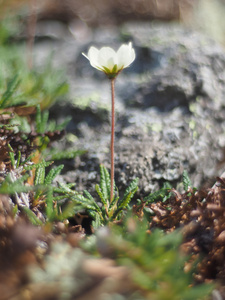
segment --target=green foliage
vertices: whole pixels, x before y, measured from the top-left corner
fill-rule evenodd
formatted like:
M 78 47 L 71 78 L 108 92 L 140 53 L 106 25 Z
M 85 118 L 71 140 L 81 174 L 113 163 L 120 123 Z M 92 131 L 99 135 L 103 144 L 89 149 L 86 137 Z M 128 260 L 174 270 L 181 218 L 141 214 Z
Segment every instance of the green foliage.
M 49 111 L 47 110 L 41 111 L 41 108 L 39 104 L 38 104 L 36 108 L 35 125 L 36 132 L 40 134 L 37 141 L 38 148 L 39 148 L 42 154 L 42 157 L 47 158 L 51 160 L 72 159 L 78 155 L 81 155 L 85 153 L 85 151 L 79 150 L 70 149 L 61 151 L 54 148 L 49 148 L 50 138 L 44 133 L 48 133 L 50 132 L 54 133 L 56 132 L 60 132 L 65 129 L 65 128 L 70 121 L 72 117 L 67 117 L 62 123 L 58 124 L 53 120 L 49 120 Z
M 12 97 L 18 87 L 20 83 L 20 79 L 19 81 L 18 76 L 17 74 L 11 78 L 7 83 L 6 90 L 4 91 L 0 101 L 0 108 L 5 108 L 9 106 L 12 106 Z M 14 105 L 16 104 L 14 100 Z
M 61 79 L 65 76 L 62 71 L 58 70 L 54 70 L 51 65 L 50 59 L 43 70 L 38 70 L 38 69 L 27 72 L 27 76 L 24 79 L 24 83 L 21 89 L 26 97 L 26 98 L 30 97 L 30 104 L 35 105 L 39 103 L 41 106 L 42 110 L 48 108 L 59 99 L 63 96 L 67 94 L 69 89 L 68 84 Z
M 84 191 L 84 196 L 72 190 L 66 186 L 61 185 L 61 187 L 64 191 L 65 195 L 70 199 L 76 204 L 86 211 L 93 220 L 92 224 L 94 228 L 105 225 L 111 222 L 114 222 L 120 220 L 127 209 L 130 209 L 129 204 L 134 195 L 138 188 L 138 179 L 134 179 L 128 187 L 123 196 L 121 200 L 117 191 L 117 197 L 115 194 L 115 187 L 114 190 L 114 196 L 112 201 L 110 203 L 110 177 L 108 172 L 106 168 L 102 165 L 100 165 L 100 184 L 96 186 L 96 191 L 99 197 L 100 204 L 91 196 L 89 192 Z
M 164 183 L 162 188 L 155 192 L 151 193 L 145 197 L 143 199 L 146 204 L 152 203 L 156 201 L 161 200 L 164 202 L 171 196 L 170 191 L 172 188 L 172 187 L 168 182 Z
M 106 205 L 107 205 L 107 201 L 108 203 L 110 199 L 110 191 L 111 187 L 110 176 L 106 168 L 102 165 L 100 165 L 100 185 L 96 185 L 96 190 L 98 193 L 99 197 L 100 197 L 103 204 Z M 115 191 L 114 189 L 114 193 L 115 195 Z
M 63 123 L 59 124 L 55 124 L 57 123 L 51 120 L 49 120 L 49 111 L 47 110 L 41 111 L 41 108 L 39 104 L 38 104 L 36 108 L 36 114 L 35 121 L 36 132 L 42 134 L 46 133 L 44 132 L 49 132 L 60 131 L 64 129 L 70 121 L 71 119 L 71 117 L 66 118 Z
M 52 68 L 42 71 L 44 72 L 31 71 L 27 69 L 25 62 L 18 64 L 17 59 L 23 61 L 20 56 L 23 53 L 18 54 L 16 49 L 13 50 L 13 48 L 7 53 L 8 49 L 3 47 L 0 51 L 0 65 L 3 66 L 3 70 L 7 68 L 6 72 L 2 72 L 0 75 L 0 108 L 4 108 L 11 107 L 18 105 L 34 106 L 40 103 L 42 109 L 47 108 L 52 105 L 55 101 L 64 95 L 68 92 L 68 86 L 65 82 L 61 82 L 61 76 L 57 78 L 60 72 L 56 72 L 52 70 Z
M 23 208 L 22 206 L 22 211 L 24 211 L 28 218 L 31 223 L 32 224 L 36 226 L 37 226 L 43 225 L 43 223 L 35 214 L 31 209 L 25 206 Z
M 186 170 L 184 170 L 182 178 L 184 190 L 187 192 L 189 188 L 192 188 L 193 186 L 191 181 Z
M 167 234 L 157 230 L 150 234 L 145 231 L 148 229 L 147 223 L 136 221 L 132 218 L 128 218 L 122 226 L 113 225 L 101 228 L 97 231 L 95 236 L 91 236 L 82 241 L 82 247 L 85 251 L 80 248 L 70 246 L 69 243 L 61 242 L 56 242 L 52 243 L 51 247 L 43 259 L 43 264 L 30 267 L 28 270 L 28 277 L 31 282 L 31 287 L 39 287 L 39 296 L 43 289 L 42 299 L 46 298 L 44 293 L 51 288 L 55 292 L 54 296 L 60 299 L 71 299 L 75 299 L 82 296 L 85 299 L 91 296 L 85 292 L 90 290 L 90 282 L 94 284 L 95 299 L 132 300 L 145 300 L 149 299 L 156 300 L 204 300 L 209 295 L 213 288 L 213 284 L 208 284 L 194 285 L 192 275 L 194 271 L 194 263 L 192 269 L 188 272 L 184 272 L 184 264 L 190 263 L 189 258 L 184 255 L 179 248 L 183 237 L 179 231 Z M 112 287 L 105 283 L 111 282 L 115 283 Z M 102 280 L 100 282 L 95 280 L 100 276 Z M 107 253 L 107 263 L 104 259 Z M 102 266 L 106 272 L 102 273 Z M 38 288 L 33 288 L 34 292 Z
M 31 131 L 31 127 L 30 125 L 27 117 L 19 116 L 15 114 L 13 118 L 9 120 L 11 126 L 12 126 L 11 130 L 12 129 L 16 132 L 23 132 L 24 134 L 32 132 Z
M 47 110 L 42 112 L 40 106 L 41 105 L 37 105 L 36 117 L 35 119 L 36 133 L 43 134 L 39 136 L 37 143 L 40 150 L 42 154 L 42 157 L 49 160 L 54 160 L 71 159 L 83 154 L 87 151 L 81 150 L 76 150 L 72 149 L 64 150 L 61 151 L 57 149 L 49 147 L 50 139 L 46 136 L 44 135 L 47 131 L 47 133 L 52 132 L 59 132 L 65 129 L 66 125 L 68 124 L 71 119 L 71 117 L 67 117 L 61 124 L 56 124 L 56 122 L 49 120 L 49 113 Z
M 42 114 L 41 111 L 40 105 L 37 105 L 36 120 L 36 132 L 39 133 L 45 133 L 46 130 L 47 132 L 47 123 L 49 115 L 49 112 L 48 111 L 44 111 Z
M 192 264 L 193 268 L 188 272 L 184 272 L 184 265 L 189 259 L 179 249 L 182 240 L 182 236 L 180 232 L 176 231 L 166 234 L 159 230 L 155 230 L 151 234 L 147 233 L 148 226 L 146 221 L 141 222 L 129 217 L 124 225 L 120 227 L 114 225 L 109 228 L 111 229 L 103 228 L 97 232 L 97 240 L 93 241 L 96 246 L 96 250 L 103 255 L 107 253 L 115 259 L 119 265 L 125 266 L 129 269 L 129 273 L 136 288 L 143 295 L 145 299 L 164 300 L 181 300 L 204 299 L 212 290 L 213 286 L 204 284 L 192 287 L 193 281 L 192 275 L 194 271 L 194 264 Z
M 64 166 L 60 165 L 52 168 L 47 172 L 47 170 L 53 162 L 43 160 L 35 164 L 30 161 L 31 156 L 25 160 L 22 161 L 20 151 L 16 159 L 15 155 L 10 145 L 9 144 L 9 154 L 11 162 L 13 168 L 6 177 L 0 184 L 0 194 L 17 195 L 20 199 L 20 194 L 23 193 L 23 198 L 32 200 L 32 203 L 25 202 L 21 199 L 18 204 L 21 211 L 25 212 L 31 223 L 35 225 L 45 224 L 36 216 L 31 207 L 35 207 L 44 204 L 44 217 L 46 223 L 51 223 L 58 220 L 62 221 L 74 215 L 75 211 L 81 210 L 80 206 L 72 202 L 65 203 L 66 198 L 64 192 L 66 184 L 63 188 L 53 186 L 53 182 L 56 177 L 60 173 Z M 34 172 L 34 176 L 33 185 L 28 185 L 27 183 L 31 175 L 30 171 Z M 73 187 L 68 185 L 68 189 Z
M 2 19 L 1 17 L 0 28 L 0 44 L 3 45 L 8 45 L 11 40 L 12 42 L 13 37 L 20 34 L 22 27 L 18 16 L 13 16 L 8 14 Z M 2 3 L 1 4 L 2 6 Z
M 62 191 L 58 188 L 54 188 L 53 181 L 56 177 L 60 173 L 64 166 L 60 165 L 49 170 L 49 171 L 46 175 L 46 169 L 52 162 L 47 162 L 43 161 L 35 165 L 29 167 L 31 170 L 31 167 L 35 168 L 34 186 L 36 187 L 34 195 L 34 203 L 38 205 L 38 203 L 44 201 L 45 205 L 45 217 L 47 222 L 53 222 L 57 220 L 62 220 L 68 218 L 72 213 L 68 211 L 68 207 L 65 207 L 67 214 L 65 214 L 65 210 L 61 208 L 64 203 L 60 203 L 58 195 Z M 32 218 L 32 214 L 28 214 L 28 218 L 31 215 Z
M 5 194 L 12 195 L 16 193 L 28 192 L 32 190 L 32 187 L 30 186 L 26 186 L 25 183 L 29 176 L 27 174 L 18 178 L 19 179 L 13 180 L 12 179 L 12 173 L 9 173 L 6 177 L 4 181 L 0 183 L 0 194 Z
M 58 183 L 58 186 L 53 185 L 53 181 L 60 173 L 64 166 L 60 165 L 52 168 L 47 174 L 46 169 L 50 164 L 50 162 L 45 162 L 44 160 L 40 163 L 33 166 L 36 168 L 34 186 L 36 187 L 34 195 L 35 203 L 37 204 L 44 201 L 45 205 L 45 218 L 47 223 L 51 223 L 57 221 L 63 221 L 71 217 L 76 213 L 81 211 L 82 207 L 76 202 L 68 201 L 68 195 L 78 195 L 78 193 L 72 190 L 73 184 L 62 184 Z M 31 222 L 33 219 L 32 215 L 28 213 L 28 217 L 31 215 Z
M 115 186 L 114 189 L 114 197 L 110 203 L 110 177 L 108 172 L 106 168 L 102 165 L 100 165 L 100 185 L 96 184 L 96 190 L 102 204 L 100 215 L 99 211 L 95 211 L 99 216 L 97 218 L 96 214 L 92 214 L 95 216 L 95 221 L 93 225 L 94 227 L 98 227 L 117 220 L 121 219 L 122 216 L 126 209 L 130 209 L 129 204 L 134 195 L 138 189 L 138 178 L 134 179 L 127 188 L 121 200 L 120 201 L 119 192 L 117 196 L 115 194 Z
M 48 170 L 53 163 L 53 161 L 46 161 L 43 159 L 36 164 L 32 162 L 33 155 L 31 155 L 26 158 L 22 156 L 19 150 L 16 157 L 14 151 L 10 145 L 8 145 L 9 149 L 9 155 L 11 162 L 12 170 L 1 184 L 0 187 L 0 193 L 2 194 L 17 195 L 17 203 L 20 209 L 26 213 L 32 224 L 39 225 L 43 223 L 34 213 L 31 207 L 40 207 L 44 205 L 44 214 L 42 215 L 43 209 L 41 210 L 41 214 L 45 220 L 44 222 L 51 223 L 58 220 L 63 221 L 82 209 L 77 203 L 69 201 L 66 203 L 66 197 L 64 191 L 67 186 L 67 191 L 73 187 L 71 184 L 57 187 L 53 183 L 54 180 L 63 168 L 63 165 L 56 166 Z M 19 194 L 24 193 L 21 201 L 21 198 Z M 26 184 L 29 182 L 33 183 L 32 185 Z
M 60 151 L 56 149 L 50 149 L 50 150 L 45 152 L 45 156 L 48 157 L 49 160 L 54 160 L 71 159 L 76 158 L 74 157 L 82 155 L 87 152 L 84 150 L 73 150 L 75 149 L 69 150 L 71 149 L 67 150 Z
M 15 159 L 15 155 L 13 150 L 10 144 L 8 144 L 10 162 L 11 160 L 12 169 L 7 175 L 5 179 L 1 182 L 0 187 L 0 194 L 5 194 L 12 195 L 16 193 L 20 193 L 32 191 L 32 187 L 30 186 L 25 185 L 26 182 L 29 176 L 29 175 L 22 171 L 24 170 L 20 167 L 24 164 L 23 163 L 21 159 L 21 153 L 19 150 L 17 159 Z M 23 175 L 20 173 L 25 173 Z
M 9 152 L 9 156 L 11 163 L 11 164 L 14 169 L 16 162 L 15 161 L 14 152 L 10 144 L 8 144 Z
M 57 175 L 60 174 L 61 170 L 63 169 L 64 165 L 59 165 L 59 166 L 52 168 L 47 175 L 44 180 L 44 184 L 48 186 L 49 185 L 50 185 Z
M 12 37 L 12 35 L 19 31 L 18 20 L 9 17 L 2 20 L 0 26 L 0 64 L 1 68 L 0 77 L 0 108 L 9 108 L 17 105 L 30 106 L 35 106 L 40 103 L 42 109 L 45 109 L 49 107 L 56 101 L 68 93 L 68 84 L 61 78 L 65 78 L 64 72 L 60 70 L 55 70 L 52 66 L 51 59 L 50 57 L 43 68 L 37 67 L 33 70 L 30 70 L 27 66 L 25 44 L 19 44 L 7 43 Z

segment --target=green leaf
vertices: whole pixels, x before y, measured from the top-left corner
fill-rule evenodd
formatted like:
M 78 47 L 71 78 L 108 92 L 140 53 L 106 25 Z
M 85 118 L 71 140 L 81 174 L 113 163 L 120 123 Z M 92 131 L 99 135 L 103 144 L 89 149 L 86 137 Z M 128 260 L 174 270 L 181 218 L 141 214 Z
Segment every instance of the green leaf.
M 95 187 L 97 194 L 98 192 L 98 195 L 102 203 L 105 207 L 109 207 L 108 206 L 107 198 L 106 200 L 99 185 L 97 183 Z
M 90 201 L 95 202 L 94 198 L 92 197 L 90 193 L 86 190 L 84 190 L 84 193 L 85 195 Z
M 109 211 L 115 207 L 116 207 L 119 199 L 119 195 L 118 188 L 117 191 L 117 195 L 118 195 L 116 198 L 115 195 L 109 206 Z
M 76 191 L 72 190 L 70 185 L 69 184 L 65 184 L 60 182 L 58 183 L 59 187 L 59 192 L 61 192 L 65 194 L 67 194 L 71 196 L 77 195 L 78 193 Z
M 110 200 L 110 191 L 111 183 L 110 176 L 106 168 L 102 165 L 100 165 L 100 187 L 104 198 L 106 202 Z
M 47 191 L 46 199 L 45 203 L 46 201 L 46 215 L 49 222 L 50 220 L 50 222 L 54 220 L 54 210 L 53 203 L 54 205 L 53 200 L 53 190 L 50 186 Z
M 53 162 L 54 161 L 50 161 L 46 162 L 45 160 L 41 161 L 40 163 L 28 165 L 27 165 L 23 168 L 28 171 L 39 168 L 40 167 L 46 167 L 50 166 Z M 30 158 L 28 159 L 32 158 L 33 155 L 32 155 L 28 157 Z M 27 160 L 26 161 L 27 163 Z
M 21 151 L 18 151 L 18 155 L 16 167 L 17 169 L 20 165 L 21 159 Z
M 56 161 L 55 160 L 69 159 L 72 159 L 76 157 L 77 156 L 83 155 L 83 154 L 87 152 L 83 150 L 68 150 L 60 151 L 56 150 L 58 151 L 52 151 L 48 154 L 47 155 L 48 159 Z
M 91 201 L 83 196 L 84 195 L 78 194 L 72 198 L 76 200 L 74 201 L 78 201 L 79 204 L 82 204 L 84 209 L 96 211 L 100 211 L 99 207 L 98 206 L 95 201 Z
M 17 193 L 28 192 L 34 189 L 30 186 L 25 186 L 24 183 L 27 179 L 30 176 L 27 174 L 23 176 L 14 181 L 11 180 L 10 173 L 9 173 L 4 181 L 1 183 L 0 188 L 0 194 L 6 194 L 11 195 Z
M 47 129 L 47 124 L 49 117 L 49 111 L 46 110 L 42 112 L 41 111 L 41 110 L 39 103 L 36 107 L 36 129 L 37 133 L 43 134 L 47 131 L 48 127 Z
M 103 66 L 103 68 L 105 72 L 107 75 L 111 74 L 111 72 L 108 68 Z
M 39 103 L 36 107 L 36 132 L 39 133 L 43 133 L 41 132 L 42 128 L 42 122 L 41 109 Z
M 47 124 L 49 116 L 49 112 L 50 111 L 46 110 L 42 112 L 42 118 L 41 127 L 41 131 L 38 133 L 44 133 L 46 132 L 48 128 L 47 129 Z
M 87 210 L 96 211 L 96 207 L 95 207 L 94 203 L 89 202 L 87 198 L 86 198 L 81 195 L 77 195 L 75 196 L 74 196 L 70 199 L 72 200 L 76 203 L 80 205 L 81 205 L 82 208 Z
M 37 167 L 35 174 L 34 184 L 37 185 L 44 184 L 45 176 L 45 166 L 43 165 L 41 165 Z
M 65 129 L 68 124 L 72 119 L 72 117 L 66 117 L 62 123 L 55 125 L 55 126 L 54 130 L 51 131 L 53 131 L 57 130 L 61 131 Z
M 12 97 L 12 96 L 18 87 L 20 83 L 20 80 L 18 78 L 18 74 L 16 74 L 8 81 L 6 91 L 4 92 L 0 101 L 0 108 L 5 108 L 9 106 L 13 106 L 13 100 L 12 102 L 11 99 Z M 11 101 L 11 104 L 12 105 L 8 105 L 8 102 Z
M 125 191 L 124 195 L 119 205 L 112 215 L 113 216 L 109 219 L 113 220 L 116 219 L 121 211 L 126 209 L 128 206 L 131 200 L 138 189 L 138 185 L 139 179 L 137 178 L 135 179 L 134 179 Z
M 101 220 L 99 214 L 95 213 L 91 216 L 94 218 L 94 221 L 92 221 L 92 225 L 94 229 L 96 229 L 100 227 L 102 225 Z
M 93 197 L 92 197 L 88 191 L 84 190 L 84 193 L 87 198 L 89 201 L 89 203 L 93 203 L 94 208 L 95 206 L 95 211 L 100 212 L 101 214 L 101 209 L 100 208 Z
M 117 73 L 117 64 L 115 64 L 113 68 L 111 73 L 113 73 L 113 74 Z
M 43 225 L 42 221 L 39 219 L 38 218 L 33 211 L 28 208 L 29 207 L 24 206 L 23 208 L 22 206 L 22 209 L 26 214 L 32 224 L 36 226 Z
M 54 216 L 55 220 L 59 220 L 62 221 L 67 219 L 73 216 L 77 213 L 81 211 L 82 210 L 82 206 L 77 205 L 76 203 L 71 202 L 70 201 L 67 205 L 62 208 L 60 208 L 61 212 L 62 213 L 57 214 L 57 216 Z
M 139 179 L 137 178 L 135 179 L 134 179 L 125 191 L 124 195 L 119 205 L 120 210 L 121 209 L 126 208 L 133 196 L 136 192 L 138 189 L 138 185 Z
M 163 187 L 159 190 L 152 193 L 151 193 L 143 199 L 146 203 L 146 204 L 151 203 L 155 202 L 153 201 L 163 200 L 164 203 L 170 196 L 170 193 L 169 193 L 172 187 L 171 186 L 169 183 L 164 183 Z
M 14 151 L 10 144 L 8 144 L 8 148 L 10 149 L 9 154 L 10 159 L 12 167 L 15 168 L 15 164 L 16 164 L 14 155 Z
M 68 194 L 68 195 L 73 194 L 71 195 L 75 194 L 75 191 L 71 190 L 76 184 L 75 183 L 71 183 L 65 184 L 62 185 L 62 183 L 58 183 L 59 185 L 59 187 L 53 187 L 55 193 L 61 193 L 65 195 Z
M 50 170 L 46 177 L 45 176 L 44 184 L 47 185 L 51 184 L 55 177 L 59 174 L 60 174 L 61 171 L 64 167 L 63 163 L 62 165 L 60 165 Z
M 183 175 L 183 182 L 184 190 L 187 192 L 189 188 L 192 188 L 193 186 L 191 181 L 186 170 L 184 170 Z

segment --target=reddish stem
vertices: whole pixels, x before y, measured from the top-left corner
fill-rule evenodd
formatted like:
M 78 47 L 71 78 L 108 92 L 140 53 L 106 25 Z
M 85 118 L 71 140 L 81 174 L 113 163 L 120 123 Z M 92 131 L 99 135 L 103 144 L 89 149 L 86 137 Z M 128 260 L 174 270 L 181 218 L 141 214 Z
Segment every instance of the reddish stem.
M 111 102 L 111 107 L 112 111 L 111 112 L 111 182 L 110 199 L 110 203 L 112 202 L 114 195 L 114 138 L 115 132 L 114 134 L 115 126 L 115 88 L 114 83 L 115 85 L 115 79 L 111 79 L 111 97 L 112 95 Z

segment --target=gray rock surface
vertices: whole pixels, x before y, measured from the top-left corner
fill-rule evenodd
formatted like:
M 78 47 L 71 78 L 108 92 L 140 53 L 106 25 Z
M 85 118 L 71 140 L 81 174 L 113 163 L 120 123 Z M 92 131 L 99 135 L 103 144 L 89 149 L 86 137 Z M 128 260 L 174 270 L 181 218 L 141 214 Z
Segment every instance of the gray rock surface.
M 66 162 L 65 173 L 60 179 L 68 182 L 76 182 L 78 190 L 88 189 L 91 193 L 99 179 L 99 164 L 102 163 L 109 168 L 110 121 L 110 83 L 102 73 L 92 68 L 89 63 L 80 53 L 87 51 L 89 46 L 93 44 L 98 47 L 105 45 L 117 47 L 123 42 L 132 41 L 136 52 L 136 59 L 130 68 L 123 71 L 116 80 L 116 128 L 115 151 L 115 178 L 117 186 L 123 191 L 132 179 L 136 177 L 140 177 L 139 196 L 145 195 L 161 186 L 163 182 L 170 181 L 175 187 L 181 180 L 182 172 L 186 169 L 195 186 L 199 187 L 209 179 L 219 175 L 222 170 L 218 168 L 218 164 L 223 158 L 223 151 L 225 144 L 225 51 L 212 40 L 196 32 L 192 32 L 178 25 L 139 23 L 129 23 L 120 28 L 113 28 L 109 30 L 97 29 L 92 32 L 86 31 L 85 39 L 74 39 L 69 35 L 63 40 L 54 41 L 54 45 L 58 47 L 54 55 L 54 63 L 66 67 L 71 88 L 70 100 L 66 103 L 59 103 L 51 109 L 51 115 L 58 119 L 62 119 L 69 114 L 74 118 L 68 126 L 72 139 L 59 143 L 56 147 L 66 148 L 71 147 L 88 150 L 87 154 L 72 161 Z M 42 43 L 36 46 L 37 63 L 41 61 L 39 52 L 43 54 L 46 44 Z M 52 47 L 52 41 L 46 41 Z M 76 35 L 79 36 L 79 28 Z

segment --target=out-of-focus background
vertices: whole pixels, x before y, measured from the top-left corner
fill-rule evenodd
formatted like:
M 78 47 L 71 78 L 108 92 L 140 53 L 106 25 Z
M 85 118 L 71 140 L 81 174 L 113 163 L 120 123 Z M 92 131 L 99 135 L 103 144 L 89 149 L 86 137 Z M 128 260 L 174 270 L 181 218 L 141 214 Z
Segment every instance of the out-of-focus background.
M 75 178 L 70 174 L 68 179 L 75 182 L 83 176 L 84 183 L 91 168 L 95 172 L 90 177 L 94 186 L 99 163 L 107 161 L 109 129 L 107 116 L 109 107 L 108 82 L 104 81 L 104 75 L 94 71 L 81 53 L 86 52 L 91 43 L 97 46 L 107 45 L 117 48 L 121 42 L 132 41 L 136 51 L 137 58 L 129 70 L 121 75 L 117 85 L 117 102 L 121 128 L 126 124 L 141 128 L 140 119 L 144 124 L 144 132 L 150 134 L 147 138 L 143 135 L 143 141 L 158 134 L 168 156 L 159 154 L 159 161 L 167 157 L 166 163 L 159 167 L 157 162 L 151 175 L 125 172 L 127 183 L 133 175 L 147 179 L 141 183 L 144 188 L 153 178 L 158 185 L 158 178 L 179 182 L 184 165 L 190 174 L 197 174 L 195 185 L 199 186 L 207 179 L 219 174 L 217 166 L 225 162 L 225 127 L 223 111 L 224 107 L 225 84 L 224 65 L 224 49 L 219 45 L 225 46 L 225 0 L 81 0 L 0 0 L 0 19 L 1 23 L 0 40 L 7 40 L 7 48 L 0 57 L 5 65 L 4 71 L 10 79 L 18 73 L 20 77 L 26 77 L 25 67 L 18 64 L 25 59 L 29 69 L 39 67 L 46 70 L 41 72 L 42 80 L 32 79 L 37 91 L 36 95 L 29 96 L 29 100 L 39 101 L 42 109 L 52 107 L 57 98 L 66 90 L 64 85 L 59 89 L 62 77 L 58 71 L 52 70 L 50 75 L 47 61 L 51 61 L 51 66 L 65 70 L 70 95 L 65 98 L 68 103 L 63 107 L 63 100 L 49 112 L 57 119 L 63 119 L 68 115 L 74 115 L 66 130 L 71 134 L 69 143 L 74 147 L 91 151 L 101 156 L 96 159 L 95 154 L 85 162 L 95 162 L 82 174 L 74 173 Z M 134 164 L 130 162 L 130 155 L 127 154 L 124 146 L 117 153 L 125 152 L 123 163 L 121 156 L 117 159 L 123 166 L 118 165 L 118 172 L 130 163 L 132 169 Z M 171 151 L 175 149 L 174 143 L 182 141 L 185 145 L 178 145 L 176 149 L 191 149 L 181 163 L 181 156 L 179 152 L 171 158 Z M 168 136 L 175 136 L 175 140 L 171 140 L 171 149 L 167 149 L 168 144 L 165 140 L 161 128 L 168 128 L 172 131 Z M 14 27 L 4 23 L 10 14 L 17 15 Z M 181 139 L 174 132 L 180 132 L 180 122 L 188 127 Z M 175 129 L 170 129 L 175 123 L 172 115 L 176 108 L 180 115 L 173 117 L 179 120 Z M 193 143 L 192 130 L 194 138 L 201 135 L 202 143 L 196 138 L 196 148 L 191 150 Z M 22 55 L 18 54 L 19 59 L 9 51 L 17 50 L 21 48 Z M 30 89 L 30 81 L 24 78 L 25 91 Z M 147 153 L 154 143 L 150 140 L 146 148 Z M 144 167 L 140 167 L 141 173 L 143 168 L 150 171 L 143 158 Z M 42 93 L 46 88 L 49 94 L 43 98 Z M 8 54 L 12 56 L 7 64 L 5 59 Z M 68 168 L 74 170 L 74 165 L 70 162 Z M 217 136 L 213 133 L 209 130 L 218 130 Z M 138 144 L 131 153 L 137 153 Z M 83 168 L 77 162 L 76 169 Z M 157 150 L 163 148 L 155 143 Z M 184 143 L 184 134 L 189 142 Z M 145 156 L 141 145 L 141 156 Z M 148 190 L 157 188 L 149 185 Z M 202 123 L 202 127 L 197 123 L 200 119 Z M 97 141 L 96 136 L 101 137 L 101 141 Z M 200 166 L 202 170 L 196 170 L 196 166 Z M 47 81 L 46 77 L 45 72 L 49 74 Z M 172 168 L 168 176 L 168 168 Z M 172 123 L 164 124 L 165 120 Z M 93 140 L 96 142 L 94 151 Z M 205 34 L 210 37 L 205 40 Z M 204 113 L 209 118 L 207 122 Z M 10 72 L 8 65 L 13 68 Z M 187 119 L 184 123 L 184 114 Z M 201 164 L 203 159 L 206 165 Z M 26 43 L 28 47 L 22 48 Z M 142 117 L 146 112 L 146 118 Z M 189 119 L 190 115 L 195 119 Z M 199 144 L 204 145 L 200 149 Z M 195 107 L 200 105 L 199 110 Z
M 77 0 L 15 0 L 0 0 L 0 18 L 11 12 L 22 11 L 29 14 L 29 7 L 33 5 L 37 11 L 38 19 L 44 20 L 49 19 L 53 20 L 56 19 L 66 23 L 70 23 L 74 20 L 78 20 L 88 26 L 92 27 L 99 26 L 118 25 L 129 20 L 156 21 L 154 20 L 167 21 L 179 21 L 193 28 L 202 30 L 206 32 L 219 42 L 225 44 L 225 0 L 137 0 L 85 0 L 81 1 Z

